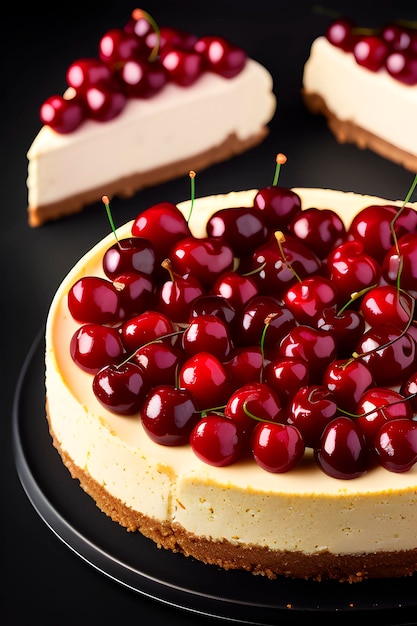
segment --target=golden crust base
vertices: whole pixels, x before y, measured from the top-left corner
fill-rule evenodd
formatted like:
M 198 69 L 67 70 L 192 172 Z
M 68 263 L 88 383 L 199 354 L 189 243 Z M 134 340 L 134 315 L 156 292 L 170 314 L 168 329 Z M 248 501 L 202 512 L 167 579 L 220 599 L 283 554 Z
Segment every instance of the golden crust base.
M 183 160 L 155 169 L 134 174 L 127 177 L 106 183 L 105 187 L 90 189 L 84 192 L 47 205 L 35 206 L 28 206 L 28 222 L 31 227 L 38 227 L 48 221 L 55 220 L 65 216 L 79 212 L 87 205 L 100 201 L 104 193 L 110 197 L 118 196 L 123 197 L 130 197 L 141 189 L 163 183 L 189 174 L 190 169 L 200 171 L 222 161 L 227 160 L 254 147 L 262 142 L 269 133 L 268 127 L 264 127 L 259 133 L 243 141 L 234 134 L 229 136 L 223 143 L 204 152 Z
M 301 93 L 305 105 L 310 112 L 314 114 L 320 114 L 324 116 L 330 129 L 339 143 L 351 143 L 356 145 L 360 149 L 369 149 L 383 157 L 396 163 L 402 166 L 413 173 L 417 173 L 417 155 L 402 150 L 390 143 L 347 120 L 341 120 L 328 108 L 326 102 L 319 94 L 307 92 L 304 88 Z

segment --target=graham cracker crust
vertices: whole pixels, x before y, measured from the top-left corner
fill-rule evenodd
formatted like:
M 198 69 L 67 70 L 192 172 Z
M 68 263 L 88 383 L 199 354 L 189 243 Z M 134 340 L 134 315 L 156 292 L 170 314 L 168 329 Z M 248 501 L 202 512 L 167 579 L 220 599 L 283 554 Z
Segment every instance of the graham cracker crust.
M 417 155 L 402 150 L 390 143 L 349 121 L 339 119 L 327 106 L 326 102 L 319 94 L 307 92 L 304 88 L 301 91 L 303 101 L 306 107 L 311 113 L 323 115 L 326 119 L 329 128 L 339 143 L 351 143 L 356 145 L 360 150 L 368 149 L 416 174 L 417 172 Z
M 113 496 L 86 471 L 77 466 L 62 448 L 53 431 L 47 410 L 49 429 L 53 444 L 73 479 L 78 480 L 81 487 L 95 502 L 97 507 L 114 521 L 122 526 L 129 532 L 138 532 L 155 543 L 158 547 L 196 559 L 208 565 L 215 565 L 225 570 L 242 570 L 271 579 L 276 579 L 281 576 L 298 579 L 308 579 L 316 581 L 335 580 L 342 582 L 355 583 L 374 578 L 389 578 L 410 576 L 417 572 L 417 550 L 394 552 L 375 552 L 367 554 L 347 554 L 339 555 L 326 552 L 307 554 L 302 552 L 276 551 L 258 545 L 241 545 L 232 543 L 225 539 L 220 541 L 194 535 L 176 523 L 157 520 L 132 509 Z
M 269 133 L 269 128 L 265 126 L 261 131 L 245 140 L 239 139 L 236 134 L 230 135 L 220 144 L 202 153 L 194 155 L 180 161 L 151 170 L 139 172 L 123 178 L 108 182 L 103 186 L 86 191 L 50 204 L 38 206 L 28 206 L 28 222 L 30 227 L 38 227 L 48 221 L 55 220 L 68 215 L 80 212 L 85 206 L 100 201 L 104 194 L 110 197 L 117 196 L 127 198 L 132 196 L 141 189 L 157 185 L 187 175 L 190 170 L 201 171 L 215 164 L 229 159 L 255 147 L 263 141 Z

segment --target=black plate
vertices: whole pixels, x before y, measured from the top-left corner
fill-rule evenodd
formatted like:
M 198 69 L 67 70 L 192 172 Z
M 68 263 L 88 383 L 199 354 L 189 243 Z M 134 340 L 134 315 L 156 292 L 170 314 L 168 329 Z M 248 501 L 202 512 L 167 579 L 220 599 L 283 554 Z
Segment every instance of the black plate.
M 290 621 L 308 612 L 320 615 L 362 611 L 417 607 L 416 576 L 395 580 L 365 581 L 359 584 L 342 584 L 334 581 L 321 583 L 280 578 L 274 581 L 239 571 L 226 572 L 214 566 L 205 565 L 193 559 L 161 549 L 138 533 L 129 533 L 102 513 L 72 478 L 52 445 L 45 416 L 44 373 L 44 331 L 41 330 L 26 359 L 19 379 L 15 397 L 13 417 L 13 444 L 18 473 L 23 486 L 34 508 L 56 536 L 74 552 L 92 566 L 118 583 L 138 593 L 166 604 L 204 615 L 248 624 L 275 625 L 280 617 Z

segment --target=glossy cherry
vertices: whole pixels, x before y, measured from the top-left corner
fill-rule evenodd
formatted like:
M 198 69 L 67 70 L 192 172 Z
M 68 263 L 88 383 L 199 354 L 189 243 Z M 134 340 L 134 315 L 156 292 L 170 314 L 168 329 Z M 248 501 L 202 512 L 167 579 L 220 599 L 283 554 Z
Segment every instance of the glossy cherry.
M 99 324 L 114 323 L 120 319 L 120 312 L 121 300 L 119 291 L 110 280 L 96 276 L 85 276 L 77 280 L 71 287 L 68 293 L 67 299 L 69 311 L 74 319 L 79 322 L 84 323 L 91 322 Z
M 388 421 L 381 427 L 376 436 L 375 443 L 375 448 L 378 455 L 380 465 L 389 471 L 399 473 L 408 472 L 417 462 L 417 422 L 404 418 Z
M 219 317 L 214 315 L 201 315 L 193 318 L 185 329 L 181 337 L 182 348 L 186 356 L 191 356 L 199 352 L 209 352 L 221 361 L 223 361 L 228 358 L 233 348 L 233 344 L 228 325 Z
M 202 418 L 194 427 L 190 436 L 190 444 L 193 451 L 199 459 L 208 464 L 219 467 L 223 467 L 232 464 L 238 460 L 242 450 L 242 444 L 239 437 L 239 429 L 237 424 L 232 420 L 214 413 L 210 413 Z
M 324 310 L 336 306 L 338 299 L 338 293 L 337 289 L 332 281 L 322 276 L 311 276 L 298 281 L 289 287 L 283 298 L 284 303 L 293 315 L 297 323 L 315 326 L 317 322 L 322 316 Z
M 96 373 L 93 379 L 92 385 L 93 391 L 96 397 L 105 408 L 113 412 L 123 415 L 132 415 L 137 414 L 149 388 L 145 372 L 135 363 L 129 361 L 118 365 L 110 364 L 105 366 Z
M 338 408 L 335 400 L 330 390 L 323 385 L 308 385 L 299 388 L 289 404 L 287 412 L 287 423 L 293 426 L 297 427 L 302 436 L 305 446 L 313 448 L 319 447 L 321 436 L 325 427 L 338 413 Z
M 319 209 L 314 207 L 310 207 L 298 213 L 291 221 L 288 225 L 288 231 L 306 244 L 316 255 L 319 259 L 325 259 L 331 250 L 341 244 L 346 238 L 346 228 L 344 222 L 338 214 L 331 209 Z
M 215 212 L 209 219 L 206 226 L 207 234 L 212 237 L 218 237 L 223 239 L 232 249 L 236 257 L 240 257 L 248 255 L 268 238 L 269 232 L 264 220 L 262 213 L 259 211 L 254 211 L 253 207 L 233 207 L 226 209 L 221 209 Z
M 174 333 L 177 329 L 176 325 L 165 315 L 161 311 L 147 310 L 136 316 L 124 321 L 120 329 L 123 344 L 128 354 L 132 354 L 136 349 L 145 344 L 158 338 Z M 174 336 L 166 341 L 174 343 Z
M 109 279 L 113 280 L 116 276 L 125 272 L 137 271 L 150 276 L 154 274 L 156 263 L 156 256 L 154 247 L 149 240 L 139 237 L 127 237 L 129 238 L 120 239 L 107 249 L 103 256 L 102 264 L 104 272 Z
M 190 275 L 199 280 L 202 285 L 208 290 L 221 273 L 232 269 L 234 264 L 234 257 L 233 252 L 229 245 L 219 239 L 212 237 L 197 238 L 190 236 L 179 240 L 171 249 L 169 255 L 173 272 L 182 276 L 186 276 Z
M 178 446 L 187 444 L 192 430 L 200 419 L 200 414 L 197 409 L 192 396 L 187 390 L 178 388 L 172 385 L 160 384 L 150 390 L 141 408 L 141 419 L 144 430 L 154 442 L 168 446 Z
M 84 103 L 78 98 L 65 99 L 62 95 L 52 95 L 44 101 L 40 108 L 40 118 L 42 123 L 50 127 L 59 134 L 69 134 L 76 130 L 86 118 L 87 114 Z
M 315 449 L 315 458 L 317 463 L 321 470 L 332 478 L 343 479 L 354 479 L 366 473 L 368 465 L 367 464 L 368 454 L 365 439 L 359 427 L 354 420 L 344 416 L 337 416 L 327 424 L 324 429 L 319 447 Z
M 339 409 L 349 413 L 355 414 L 357 411 L 357 405 L 366 390 L 375 385 L 371 372 L 367 365 L 358 359 L 352 358 L 348 359 L 336 359 L 330 363 L 323 374 L 322 383 L 328 387 Z
M 95 375 L 100 369 L 110 364 L 116 364 L 121 362 L 125 353 L 118 329 L 94 323 L 87 323 L 79 327 L 73 334 L 70 341 L 69 349 L 71 357 L 78 367 L 87 372 Z
M 291 425 L 271 423 L 258 423 L 252 435 L 252 453 L 256 463 L 268 472 L 277 473 L 283 473 L 292 470 L 299 462 L 304 455 L 305 445 L 302 436 L 297 428 Z
M 386 422 L 394 419 L 403 418 L 411 419 L 413 415 L 412 406 L 400 393 L 388 388 L 372 387 L 364 392 L 357 404 L 356 411 L 357 416 L 355 420 L 364 434 L 367 443 L 370 448 L 374 448 L 375 438 L 380 427 Z
M 308 385 L 309 381 L 309 367 L 307 362 L 303 359 L 295 357 L 282 357 L 271 361 L 265 365 L 262 379 L 277 395 L 283 408 L 288 406 L 299 389 Z
M 179 372 L 178 381 L 179 386 L 188 390 L 193 396 L 197 405 L 200 410 L 207 410 L 216 407 L 225 405 L 230 395 L 231 389 L 230 384 L 225 367 L 217 358 L 208 352 L 200 352 L 188 358 L 183 364 Z
M 306 325 L 300 325 L 294 327 L 283 339 L 279 347 L 277 356 L 282 357 L 294 357 L 303 359 L 308 364 L 310 384 L 319 384 L 323 374 L 328 365 L 335 359 L 337 354 L 336 343 L 333 337 L 329 332 L 316 329 Z
M 207 69 L 216 73 L 226 78 L 232 78 L 239 74 L 243 69 L 246 63 L 247 55 L 244 50 L 223 38 L 219 36 L 203 36 L 197 40 L 194 46 L 194 50 L 201 54 L 205 60 Z

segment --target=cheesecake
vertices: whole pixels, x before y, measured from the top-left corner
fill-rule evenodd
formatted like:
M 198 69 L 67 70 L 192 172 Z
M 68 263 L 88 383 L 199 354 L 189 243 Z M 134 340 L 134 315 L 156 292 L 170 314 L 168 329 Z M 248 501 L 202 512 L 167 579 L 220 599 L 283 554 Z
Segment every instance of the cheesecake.
M 382 466 L 373 466 L 349 481 L 337 478 L 323 471 L 316 462 L 313 449 L 307 446 L 299 462 L 290 471 L 268 472 L 251 458 L 244 455 L 224 466 L 204 462 L 190 445 L 162 445 L 151 438 L 142 423 L 140 412 L 124 415 L 108 410 L 92 391 L 92 374 L 81 369 L 70 355 L 70 341 L 81 325 L 70 312 L 68 296 L 74 284 L 85 276 L 105 277 L 103 270 L 103 254 L 115 241 L 113 232 L 96 244 L 76 264 L 57 289 L 49 310 L 46 327 L 46 414 L 53 443 L 71 475 L 94 500 L 99 508 L 125 531 L 138 531 L 161 547 L 225 569 L 239 569 L 273 578 L 281 576 L 304 579 L 358 582 L 367 578 L 407 576 L 417 571 L 417 542 L 415 530 L 417 523 L 417 464 L 405 472 L 388 471 Z M 328 189 L 294 188 L 293 192 L 300 198 L 302 210 L 312 207 L 335 210 L 348 229 L 355 215 L 365 206 L 401 206 L 402 202 Z M 208 219 L 217 210 L 253 206 L 258 189 L 196 199 L 190 216 L 190 200 L 177 206 L 189 220 L 188 225 L 193 237 L 206 238 Z M 133 220 L 116 230 L 119 241 L 132 236 Z

